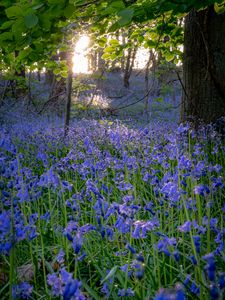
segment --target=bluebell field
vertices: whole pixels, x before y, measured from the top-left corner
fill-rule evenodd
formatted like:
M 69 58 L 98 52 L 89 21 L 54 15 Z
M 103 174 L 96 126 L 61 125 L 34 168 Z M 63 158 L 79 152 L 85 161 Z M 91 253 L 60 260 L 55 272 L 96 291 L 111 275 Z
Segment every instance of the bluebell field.
M 225 254 L 224 250 L 225 220 L 225 173 L 225 143 L 221 135 L 214 130 L 213 126 L 201 127 L 197 132 L 188 125 L 170 125 L 166 123 L 156 123 L 145 127 L 124 125 L 121 121 L 103 121 L 82 120 L 74 123 L 69 132 L 68 137 L 64 138 L 63 130 L 44 124 L 36 126 L 31 123 L 24 126 L 3 126 L 0 136 L 0 299 L 80 299 L 148 299 L 163 300 L 206 299 L 225 299 Z

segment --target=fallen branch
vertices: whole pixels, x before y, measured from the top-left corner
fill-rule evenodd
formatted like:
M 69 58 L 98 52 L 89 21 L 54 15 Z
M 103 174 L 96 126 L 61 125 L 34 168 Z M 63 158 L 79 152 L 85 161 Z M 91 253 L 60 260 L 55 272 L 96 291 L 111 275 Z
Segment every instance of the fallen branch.
M 42 107 L 39 111 L 39 112 L 36 113 L 41 114 L 45 109 L 48 104 L 54 99 L 59 97 L 60 96 L 64 95 L 66 93 L 62 92 L 49 98 L 48 101 L 45 102 Z

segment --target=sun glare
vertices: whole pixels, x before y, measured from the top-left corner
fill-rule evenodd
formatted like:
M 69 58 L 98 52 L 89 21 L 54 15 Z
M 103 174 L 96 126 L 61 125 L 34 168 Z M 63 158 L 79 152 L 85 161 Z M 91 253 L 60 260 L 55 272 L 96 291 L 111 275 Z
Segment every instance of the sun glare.
M 87 36 L 81 36 L 75 46 L 75 50 L 73 60 L 73 72 L 76 73 L 89 73 L 88 60 L 87 55 L 87 51 L 90 41 L 89 37 Z

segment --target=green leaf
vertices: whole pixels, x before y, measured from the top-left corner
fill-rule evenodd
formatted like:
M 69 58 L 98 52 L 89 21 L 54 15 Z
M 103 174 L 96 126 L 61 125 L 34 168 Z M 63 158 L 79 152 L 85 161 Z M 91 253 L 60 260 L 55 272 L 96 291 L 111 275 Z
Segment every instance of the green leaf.
M 25 16 L 25 24 L 27 28 L 32 28 L 36 26 L 38 22 L 38 18 L 35 14 L 29 13 L 29 14 Z
M 217 3 L 214 4 L 214 8 L 216 13 L 219 14 L 223 14 L 225 11 L 225 1 L 221 1 L 223 2 L 219 4 Z
M 112 3 L 106 8 L 104 12 L 102 12 L 102 15 L 105 15 L 112 14 L 124 9 L 125 7 L 124 3 L 122 2 L 124 1 L 119 0 L 121 1 L 112 1 Z
M 103 48 L 103 46 L 104 48 L 107 42 L 107 38 L 103 37 L 101 38 L 97 41 L 97 42 L 99 46 Z
M 11 42 L 12 38 L 12 33 L 10 32 L 5 32 L 1 34 L 0 35 L 0 42 L 10 40 Z
M 22 9 L 18 6 L 14 5 L 16 6 L 12 6 L 6 9 L 5 11 L 8 18 L 17 18 L 23 15 L 23 13 Z
M 73 6 L 75 5 L 69 4 L 63 11 L 65 17 L 68 18 L 69 18 L 73 15 L 75 7 Z
M 49 14 L 45 13 L 41 15 L 39 19 L 40 19 L 40 27 L 45 31 L 51 30 L 50 29 L 52 24 L 51 23 L 50 18 L 49 20 L 48 15 Z
M 152 40 L 148 40 L 144 45 L 145 48 L 154 48 L 158 45 L 157 44 L 156 42 Z
M 24 19 L 22 18 L 20 18 L 16 20 L 12 26 L 12 31 L 14 36 L 16 40 L 20 40 L 22 38 L 23 34 L 26 30 L 25 24 L 24 23 Z
M 59 75 L 61 73 L 61 69 L 57 68 L 59 69 L 54 69 L 53 72 L 55 75 Z
M 115 39 L 113 39 L 109 41 L 109 44 L 114 47 L 120 46 L 119 45 L 119 41 Z
M 4 30 L 10 28 L 14 22 L 14 20 L 10 20 L 12 21 L 8 21 L 4 22 L 0 28 L 0 29 Z
M 20 51 L 20 52 L 17 58 L 18 61 L 22 60 L 28 57 L 32 51 L 32 50 L 29 46 L 27 49 Z
M 174 58 L 175 57 L 174 53 L 170 52 L 164 52 L 164 56 L 167 62 L 171 62 Z
M 45 5 L 43 4 L 45 3 L 42 3 L 38 4 L 32 7 L 33 10 L 37 10 Z
M 111 46 L 109 46 L 105 48 L 104 51 L 105 53 L 109 52 L 107 53 L 111 53 L 115 52 L 115 48 Z
M 63 71 L 60 73 L 61 77 L 66 78 L 68 77 L 68 72 L 67 71 Z
M 115 275 L 117 271 L 118 267 L 119 266 L 114 266 L 107 275 L 101 282 L 102 283 L 103 283 Z
M 116 22 L 110 26 L 108 30 L 108 33 L 113 32 L 114 32 L 118 29 L 119 29 L 121 25 L 117 22 Z
M 105 53 L 100 57 L 105 60 L 110 60 L 111 58 L 111 54 L 109 53 Z
M 119 18 L 120 16 L 119 22 L 118 20 L 119 25 L 123 26 L 131 22 L 132 19 L 134 14 L 134 10 L 131 8 L 128 8 L 124 9 L 118 13 Z

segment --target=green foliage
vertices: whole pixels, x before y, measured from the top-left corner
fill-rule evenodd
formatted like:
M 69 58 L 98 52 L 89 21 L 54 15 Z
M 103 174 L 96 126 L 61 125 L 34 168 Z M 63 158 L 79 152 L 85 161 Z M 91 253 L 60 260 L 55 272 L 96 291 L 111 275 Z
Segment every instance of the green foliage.
M 131 22 L 132 19 L 134 14 L 134 10 L 131 8 L 128 8 L 121 10 L 118 14 L 119 17 L 118 24 L 122 26 L 126 25 Z
M 29 14 L 25 16 L 25 24 L 27 28 L 31 28 L 37 25 L 38 23 L 38 18 L 35 14 L 31 13 L 29 13 Z
M 191 9 L 195 8 L 199 10 L 213 4 L 217 13 L 224 13 L 225 9 L 225 1 L 203 0 L 204 1 L 190 0 L 183 0 L 182 2 L 170 0 L 138 0 L 134 1 L 110 0 L 101 1 L 61 0 L 49 0 L 44 2 L 40 0 L 30 1 L 20 0 L 16 1 L 6 0 L 0 2 L 0 49 L 4 52 L 4 56 L 1 56 L 2 64 L 10 68 L 14 65 L 18 65 L 22 64 L 29 67 L 38 62 L 43 65 L 52 59 L 63 40 L 70 39 L 69 35 L 72 31 L 74 35 L 82 28 L 81 24 L 91 26 L 91 31 L 96 40 L 99 47 L 105 48 L 103 56 L 104 59 L 115 59 L 122 56 L 125 48 L 129 47 L 133 44 L 147 48 L 152 48 L 160 50 L 167 61 L 172 61 L 181 57 L 181 53 L 179 47 L 183 41 L 183 31 L 182 26 L 176 21 L 185 16 Z M 107 34 L 115 32 L 125 27 L 129 29 L 129 43 L 122 45 L 114 38 L 108 41 Z M 16 50 L 19 53 L 12 63 L 8 62 Z M 65 68 L 61 73 L 65 75 Z M 59 74 L 58 68 L 55 72 Z

